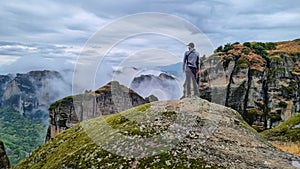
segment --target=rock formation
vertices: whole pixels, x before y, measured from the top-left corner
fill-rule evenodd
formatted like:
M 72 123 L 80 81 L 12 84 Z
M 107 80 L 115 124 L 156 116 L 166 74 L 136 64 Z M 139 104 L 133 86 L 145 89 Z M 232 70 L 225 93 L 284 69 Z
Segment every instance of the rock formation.
M 243 44 L 236 43 L 234 44 L 227 44 L 223 47 L 219 47 L 212 56 L 208 57 L 204 60 L 204 67 L 201 72 L 200 93 L 201 97 L 216 103 L 228 106 L 238 111 L 248 123 L 260 130 L 273 127 L 284 121 L 300 110 L 299 88 L 300 84 L 299 77 L 300 49 L 299 38 L 298 40 L 274 43 L 247 42 Z
M 122 85 L 115 81 L 113 81 L 93 92 L 89 92 L 82 94 L 67 97 L 57 101 L 50 106 L 49 111 L 50 121 L 50 125 L 47 134 L 46 140 L 52 138 L 62 131 L 67 129 L 84 120 L 91 119 L 100 116 L 105 115 L 114 114 L 119 112 L 130 108 L 136 106 L 146 103 L 146 100 L 140 96 L 132 90 Z
M 15 77 L 11 75 L 0 75 L 0 107 L 13 107 L 17 111 L 29 118 L 33 118 L 42 111 L 48 110 L 48 106 L 60 96 L 64 94 L 62 91 L 68 92 L 66 88 L 71 89 L 64 80 L 60 73 L 53 71 L 43 70 L 45 71 L 33 71 L 23 74 L 17 73 Z M 64 86 L 58 85 L 65 82 Z
M 52 169 L 69 168 L 185 168 L 221 168 L 252 169 L 260 168 L 271 169 L 288 169 L 297 168 L 293 165 L 299 163 L 299 158 L 276 149 L 267 142 L 243 120 L 239 113 L 229 108 L 219 105 L 197 98 L 186 98 L 181 100 L 153 102 L 133 108 L 117 114 L 99 117 L 89 120 L 84 121 L 67 130 L 37 149 L 27 158 L 15 167 L 19 169 L 42 168 Z
M 1 140 L 0 143 L 0 169 L 9 169 L 10 167 L 10 165 L 8 157 L 7 157 L 3 142 Z

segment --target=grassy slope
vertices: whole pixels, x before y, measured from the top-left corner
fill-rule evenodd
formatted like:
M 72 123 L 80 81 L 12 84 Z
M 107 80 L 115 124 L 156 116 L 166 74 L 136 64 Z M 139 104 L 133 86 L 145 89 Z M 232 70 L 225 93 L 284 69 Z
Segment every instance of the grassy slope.
M 285 53 L 294 54 L 300 53 L 300 39 L 297 39 L 290 41 L 276 42 L 277 46 L 276 45 L 276 50 L 269 51 L 270 54 L 279 53 L 283 53 L 281 52 Z
M 277 141 L 295 142 L 300 141 L 300 128 L 296 128 L 293 126 L 300 124 L 300 113 L 299 113 L 290 118 L 274 128 L 262 132 L 263 135 L 270 140 Z

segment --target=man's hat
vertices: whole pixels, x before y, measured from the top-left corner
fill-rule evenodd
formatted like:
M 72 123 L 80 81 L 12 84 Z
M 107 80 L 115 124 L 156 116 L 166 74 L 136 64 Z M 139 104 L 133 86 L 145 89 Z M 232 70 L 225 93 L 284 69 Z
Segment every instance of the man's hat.
M 189 47 L 194 48 L 195 44 L 194 46 L 194 43 L 190 42 L 192 43 L 190 43 L 186 46 L 191 46 Z

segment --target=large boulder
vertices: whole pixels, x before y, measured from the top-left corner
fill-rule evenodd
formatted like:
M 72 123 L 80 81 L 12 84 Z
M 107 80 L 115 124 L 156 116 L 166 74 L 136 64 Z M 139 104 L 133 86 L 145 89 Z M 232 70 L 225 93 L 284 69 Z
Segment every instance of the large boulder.
M 57 169 L 68 168 L 164 168 L 225 168 L 250 169 L 263 168 L 282 169 L 295 168 L 296 164 L 299 164 L 299 158 L 281 151 L 274 147 L 265 140 L 243 120 L 237 112 L 229 108 L 209 102 L 199 98 L 186 98 L 181 100 L 165 101 L 159 101 L 146 104 L 124 111 L 120 113 L 96 118 L 84 121 L 69 129 L 61 133 L 36 150 L 27 158 L 14 168 L 20 169 L 37 168 Z

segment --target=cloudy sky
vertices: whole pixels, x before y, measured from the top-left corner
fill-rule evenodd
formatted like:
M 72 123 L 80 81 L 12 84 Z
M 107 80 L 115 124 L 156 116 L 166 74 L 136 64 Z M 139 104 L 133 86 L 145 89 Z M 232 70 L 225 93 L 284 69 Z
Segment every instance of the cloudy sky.
M 140 34 L 131 35 L 114 44 L 107 53 L 109 57 L 101 62 L 115 62 L 127 58 L 126 63 L 143 63 L 139 66 L 145 66 L 146 63 L 161 65 L 173 64 L 181 60 L 183 52 L 187 49 L 183 44 L 189 40 L 176 37 L 176 33 L 187 36 L 188 30 L 192 33 L 190 24 L 195 26 L 199 32 L 203 33 L 196 44 L 201 55 L 209 55 L 212 48 L 229 42 L 262 41 L 277 41 L 292 40 L 300 37 L 300 0 L 250 0 L 246 1 L 238 0 L 192 0 L 188 1 L 180 0 L 124 0 L 120 1 L 112 0 L 90 0 L 86 1 L 72 0 L 61 1 L 57 0 L 47 0 L 39 1 L 35 0 L 19 1 L 0 1 L 0 74 L 12 73 L 40 69 L 52 69 L 57 70 L 74 69 L 74 65 L 78 63 L 78 58 L 82 52 L 87 52 L 92 45 L 93 38 L 106 28 L 123 19 L 127 16 L 139 13 L 157 12 L 171 15 L 180 21 L 168 22 L 170 20 L 160 21 L 155 18 L 144 18 L 144 20 L 135 20 L 135 24 L 128 22 L 115 26 L 114 32 L 112 28 L 110 34 L 121 33 L 126 28 L 138 29 L 152 26 L 155 28 L 160 27 L 171 30 L 162 34 L 156 33 L 148 35 L 146 30 Z M 179 22 L 184 21 L 188 23 L 183 26 Z M 164 59 L 159 59 L 160 55 L 165 55 Z M 88 58 L 90 61 L 99 55 Z M 105 42 L 109 43 L 110 39 L 106 38 Z M 103 38 L 99 34 L 98 38 Z M 206 44 L 201 44 L 204 40 Z M 170 37 L 168 34 L 175 35 Z

